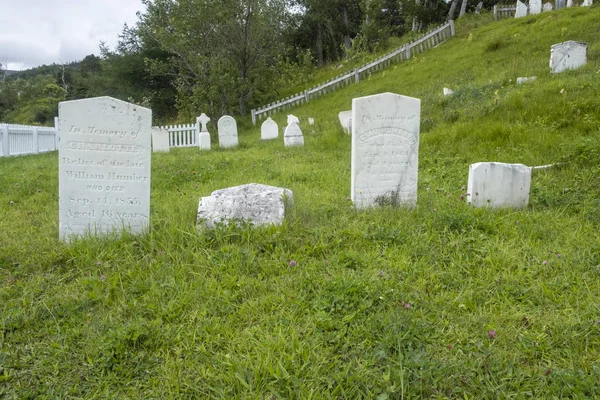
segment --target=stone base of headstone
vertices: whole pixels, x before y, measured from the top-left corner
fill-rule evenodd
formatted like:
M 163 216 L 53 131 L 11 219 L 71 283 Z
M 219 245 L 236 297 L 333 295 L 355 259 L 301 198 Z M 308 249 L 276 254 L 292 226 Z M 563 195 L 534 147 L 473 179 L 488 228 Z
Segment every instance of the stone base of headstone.
M 567 70 L 579 68 L 587 63 L 587 44 L 582 42 L 572 41 L 562 42 L 551 46 L 550 67 L 551 73 L 559 73 Z
M 293 205 L 293 192 L 288 189 L 260 184 L 253 183 L 219 190 L 212 192 L 211 196 L 201 198 L 198 209 L 197 224 L 199 228 L 203 227 L 212 228 L 218 223 L 223 223 L 227 224 L 240 221 L 249 222 L 257 226 L 268 225 L 282 225 L 287 209 Z
M 164 128 L 158 128 L 154 127 L 152 130 L 152 148 L 154 152 L 170 152 L 169 137 L 169 131 Z
M 210 150 L 211 148 L 211 140 L 209 132 L 200 132 L 199 137 L 199 146 L 200 150 Z
M 531 181 L 531 168 L 521 164 L 511 164 L 491 162 L 481 162 L 470 165 L 466 198 L 468 203 L 476 207 L 507 208 L 522 208 L 528 206 Z

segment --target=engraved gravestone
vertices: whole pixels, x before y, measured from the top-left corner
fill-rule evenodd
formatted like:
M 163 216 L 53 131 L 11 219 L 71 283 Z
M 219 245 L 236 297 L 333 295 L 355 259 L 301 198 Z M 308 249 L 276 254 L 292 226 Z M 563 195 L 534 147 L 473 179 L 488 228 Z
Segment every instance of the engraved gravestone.
M 154 152 L 170 152 L 169 136 L 169 132 L 167 128 L 152 127 L 152 148 Z
M 587 63 L 587 44 L 582 42 L 572 41 L 562 42 L 551 46 L 550 69 L 552 73 L 559 73 L 566 70 L 579 68 Z
M 270 117 L 262 123 L 261 128 L 261 140 L 268 140 L 277 139 L 278 137 L 278 124 L 273 120 Z
M 202 150 L 211 150 L 211 140 L 210 135 L 207 129 L 207 124 L 211 119 L 204 113 L 202 113 L 201 116 L 197 117 L 196 122 L 197 127 L 197 131 L 199 131 L 199 148 Z
M 527 5 L 522 2 L 518 0 L 517 1 L 516 10 L 515 14 L 515 18 L 519 18 L 527 16 Z
M 538 14 L 542 12 L 542 0 L 530 0 L 529 5 L 529 13 L 532 14 Z
M 234 147 L 238 146 L 238 139 L 237 124 L 235 119 L 230 116 L 226 115 L 221 117 L 218 121 L 218 128 L 219 146 L 222 148 L 227 148 Z
M 72 235 L 99 234 L 126 229 L 134 233 L 140 233 L 149 224 L 150 198 L 151 124 L 152 111 L 146 108 L 109 97 L 100 97 L 81 100 L 61 102 L 59 106 L 59 123 L 61 140 L 59 147 L 59 231 L 61 239 L 68 242 Z
M 420 126 L 420 99 L 389 93 L 353 99 L 352 108 L 351 197 L 357 208 L 363 208 L 389 201 L 393 204 L 415 205 L 417 200 L 418 154 Z
M 521 164 L 511 164 L 491 162 L 481 162 L 470 165 L 469 170 L 467 193 L 466 202 L 476 207 L 488 207 L 497 208 L 512 207 L 519 208 L 528 206 L 531 178 L 531 168 Z

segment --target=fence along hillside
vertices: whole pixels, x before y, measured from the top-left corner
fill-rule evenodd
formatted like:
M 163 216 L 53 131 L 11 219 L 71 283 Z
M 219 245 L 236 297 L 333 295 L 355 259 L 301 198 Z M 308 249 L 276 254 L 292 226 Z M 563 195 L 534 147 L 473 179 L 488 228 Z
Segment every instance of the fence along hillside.
M 363 78 L 373 72 L 378 71 L 394 63 L 409 59 L 413 55 L 420 53 L 430 48 L 435 47 L 446 40 L 455 35 L 454 21 L 450 20 L 424 35 L 418 39 L 402 46 L 395 50 L 375 60 L 353 70 L 297 94 L 267 105 L 251 110 L 252 120 L 253 124 L 264 117 L 291 107 L 306 103 L 311 100 L 350 84 L 359 82 Z
M 42 152 L 57 150 L 59 138 L 58 129 L 55 127 L 47 127 L 11 124 L 0 124 L 0 157 L 16 155 L 35 154 Z

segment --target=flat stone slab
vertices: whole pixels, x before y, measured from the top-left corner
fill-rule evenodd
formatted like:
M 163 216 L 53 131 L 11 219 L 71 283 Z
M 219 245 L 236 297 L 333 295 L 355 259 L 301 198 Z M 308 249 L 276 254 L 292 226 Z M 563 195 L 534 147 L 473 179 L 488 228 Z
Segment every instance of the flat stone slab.
M 507 208 L 523 208 L 528 206 L 531 181 L 531 168 L 522 164 L 511 164 L 491 162 L 481 162 L 470 165 L 466 201 L 470 204 L 476 207 Z
M 216 223 L 222 222 L 227 224 L 233 221 L 242 221 L 249 222 L 257 226 L 273 224 L 282 225 L 285 216 L 286 208 L 293 206 L 293 192 L 288 189 L 260 184 L 253 183 L 214 191 L 210 196 L 200 198 L 197 217 L 197 226 L 213 228 Z
M 583 42 L 571 41 L 560 43 L 551 46 L 550 67 L 551 73 L 559 73 L 566 70 L 579 68 L 587 63 L 587 44 Z

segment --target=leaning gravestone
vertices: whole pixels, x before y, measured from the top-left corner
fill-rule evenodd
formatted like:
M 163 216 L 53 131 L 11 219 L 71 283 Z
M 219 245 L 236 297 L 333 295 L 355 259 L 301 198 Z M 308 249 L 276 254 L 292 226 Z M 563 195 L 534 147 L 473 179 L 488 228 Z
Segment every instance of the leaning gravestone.
M 59 103 L 59 123 L 61 140 L 59 147 L 59 230 L 61 239 L 68 242 L 71 236 L 90 234 L 102 234 L 125 229 L 133 233 L 140 233 L 149 224 L 150 198 L 151 126 L 152 112 L 146 108 L 109 97 L 99 97 Z
M 471 204 L 477 207 L 490 207 L 494 208 L 513 207 L 518 208 L 527 206 L 528 204 L 531 181 L 531 168 L 521 164 L 511 164 L 491 162 L 481 162 L 470 165 L 469 170 L 467 193 L 467 203 Z
M 349 120 L 352 116 L 352 110 L 346 110 L 348 111 L 343 111 L 339 112 L 338 117 L 341 125 L 344 131 L 349 134 L 351 133 L 349 129 Z
M 552 3 L 548 2 L 546 2 L 543 7 L 543 12 L 553 11 L 553 7 Z
M 268 140 L 277 139 L 278 137 L 278 124 L 273 120 L 270 117 L 262 123 L 261 128 L 261 140 Z
M 222 222 L 227 224 L 233 221 L 243 221 L 250 222 L 257 226 L 270 224 L 281 225 L 284 219 L 286 210 L 293 205 L 293 193 L 289 189 L 253 183 L 215 191 L 209 197 L 202 197 L 199 203 L 197 218 L 197 226 L 213 228 L 216 223 Z
M 519 18 L 527 16 L 527 5 L 518 0 L 517 1 L 516 10 L 515 14 L 515 18 Z
M 351 198 L 357 208 L 363 208 L 378 204 L 389 202 L 393 204 L 415 205 L 417 200 L 418 154 L 420 126 L 420 99 L 389 93 L 384 93 L 378 95 L 356 98 L 352 102 L 352 111 L 351 192 Z
M 582 4 L 580 5 L 583 7 L 592 6 L 593 4 L 593 0 L 584 0 Z
M 302 132 L 299 126 L 296 122 L 291 122 L 286 128 L 284 132 L 284 143 L 285 147 L 300 146 L 304 146 L 304 140 Z
M 481 10 L 483 6 L 483 2 L 480 1 L 477 5 L 475 12 L 475 14 L 480 14 Z
M 532 14 L 538 14 L 542 12 L 542 1 L 540 0 L 530 0 L 529 5 L 529 13 Z
M 219 146 L 222 148 L 229 148 L 238 146 L 238 137 L 237 124 L 235 119 L 230 116 L 226 115 L 221 117 L 218 121 L 218 128 Z
M 551 46 L 550 67 L 551 73 L 559 73 L 571 69 L 576 69 L 586 64 L 587 62 L 587 44 L 582 42 L 570 41 L 557 44 Z
M 199 148 L 202 150 L 211 150 L 211 140 L 210 135 L 207 129 L 207 124 L 211 119 L 204 113 L 202 113 L 201 116 L 197 117 L 196 121 L 197 129 L 199 132 Z
M 169 136 L 169 132 L 167 128 L 152 127 L 152 148 L 154 152 L 170 152 Z

